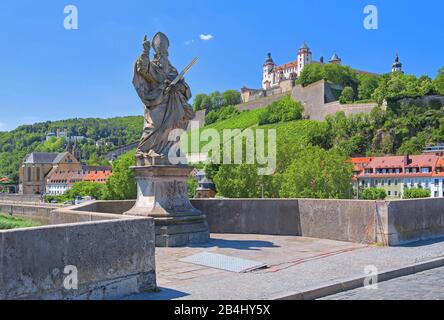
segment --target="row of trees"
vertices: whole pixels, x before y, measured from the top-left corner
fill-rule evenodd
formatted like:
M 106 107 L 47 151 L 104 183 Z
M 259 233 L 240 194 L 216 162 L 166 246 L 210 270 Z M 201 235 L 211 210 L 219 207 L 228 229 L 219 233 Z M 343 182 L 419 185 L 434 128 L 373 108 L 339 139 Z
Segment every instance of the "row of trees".
M 193 107 L 195 111 L 202 110 L 206 110 L 208 113 L 212 110 L 217 110 L 223 107 L 239 105 L 242 101 L 240 92 L 236 90 L 228 90 L 223 93 L 216 91 L 208 95 L 206 94 L 197 94 L 194 98 Z
M 385 200 L 387 197 L 387 192 L 382 188 L 367 188 L 363 190 L 361 198 L 365 200 Z M 404 191 L 403 196 L 404 199 L 413 199 L 426 198 L 430 198 L 431 194 L 431 191 L 427 189 L 417 188 L 409 188 Z
M 391 101 L 403 98 L 409 98 L 420 97 L 433 94 L 444 95 L 444 67 L 439 70 L 434 80 L 428 76 L 417 77 L 413 75 L 407 75 L 400 72 L 391 73 L 380 75 L 365 73 L 359 73 L 347 66 L 331 64 L 311 64 L 303 68 L 304 69 L 296 83 L 306 86 L 317 81 L 324 79 L 335 84 L 339 84 L 344 88 L 340 97 L 340 103 L 351 103 L 357 101 L 374 101 L 381 105 L 385 99 Z

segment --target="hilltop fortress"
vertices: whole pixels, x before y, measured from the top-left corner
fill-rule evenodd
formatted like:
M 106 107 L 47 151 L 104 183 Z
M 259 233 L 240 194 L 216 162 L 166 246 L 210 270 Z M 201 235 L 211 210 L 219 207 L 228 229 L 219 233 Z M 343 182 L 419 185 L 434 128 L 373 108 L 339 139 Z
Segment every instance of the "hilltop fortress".
M 306 116 L 314 120 L 323 120 L 326 115 L 334 114 L 339 111 L 344 111 L 346 115 L 358 113 L 367 113 L 377 106 L 377 103 L 349 104 L 340 104 L 338 99 L 343 89 L 342 85 L 334 84 L 322 80 L 307 86 L 296 85 L 296 81 L 301 74 L 305 66 L 316 63 L 319 64 L 324 64 L 324 58 L 320 57 L 319 61 L 313 60 L 312 52 L 305 41 L 298 50 L 296 60 L 281 65 L 277 65 L 269 52 L 263 65 L 262 89 L 251 89 L 244 86 L 241 90 L 241 94 L 243 102 L 239 107 L 239 110 L 250 110 L 264 107 L 274 101 L 279 99 L 286 94 L 291 94 L 292 98 L 301 102 L 304 106 Z M 392 72 L 402 72 L 402 66 L 397 53 L 395 60 L 392 66 Z M 335 51 L 327 63 L 342 65 L 342 60 Z M 374 74 L 371 72 L 353 69 L 358 73 Z

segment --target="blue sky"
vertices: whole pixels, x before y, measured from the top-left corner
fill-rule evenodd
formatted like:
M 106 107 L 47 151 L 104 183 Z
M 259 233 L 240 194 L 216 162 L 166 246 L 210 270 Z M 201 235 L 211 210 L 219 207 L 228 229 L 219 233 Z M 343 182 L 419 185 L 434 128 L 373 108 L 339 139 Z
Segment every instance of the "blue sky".
M 444 49 L 442 20 L 444 15 L 444 1 L 434 0 L 421 2 L 410 0 L 310 0 L 256 0 L 252 1 L 226 0 L 151 1 L 143 0 L 109 1 L 101 0 L 2 0 L 0 6 L 0 131 L 10 130 L 21 124 L 78 117 L 107 117 L 142 114 L 143 108 L 131 85 L 133 63 L 140 53 L 143 35 L 147 33 L 150 38 L 159 30 L 168 35 L 172 44 L 170 49 L 171 61 L 180 70 L 196 56 L 201 59 L 186 76 L 194 94 L 234 88 L 260 86 L 262 65 L 267 52 L 272 52 L 276 63 L 280 64 L 295 60 L 297 50 L 303 41 L 307 41 L 316 60 L 322 55 L 328 59 L 336 49 L 345 64 L 361 69 L 381 73 L 389 71 L 397 48 L 406 72 L 418 75 L 425 74 L 435 77 L 437 69 L 444 65 Z M 364 7 L 370 4 L 376 5 L 379 11 L 379 30 L 367 30 L 363 27 Z M 79 30 L 64 30 L 64 7 L 69 4 L 77 6 L 79 13 Z M 215 37 L 207 41 L 200 40 L 200 34 L 210 34 Z

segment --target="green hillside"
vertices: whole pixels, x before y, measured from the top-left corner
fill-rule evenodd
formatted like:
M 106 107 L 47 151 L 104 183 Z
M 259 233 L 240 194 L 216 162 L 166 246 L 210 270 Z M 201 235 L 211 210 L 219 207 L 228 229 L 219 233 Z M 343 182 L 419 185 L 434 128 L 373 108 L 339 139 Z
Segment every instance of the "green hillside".
M 105 119 L 93 118 L 77 119 L 73 119 L 58 121 L 51 121 L 21 126 L 10 132 L 0 132 L 0 176 L 5 175 L 10 177 L 17 181 L 18 179 L 18 171 L 20 164 L 26 155 L 31 152 L 61 152 L 66 150 L 67 142 L 64 138 L 52 138 L 46 142 L 46 137 L 49 132 L 55 132 L 59 129 L 66 128 L 68 136 L 83 136 L 86 138 L 79 142 L 79 147 L 82 153 L 82 159 L 92 164 L 98 164 L 103 163 L 103 159 L 100 159 L 100 155 L 109 150 L 138 140 L 143 127 L 143 116 L 129 116 L 127 117 L 121 117 Z M 96 142 L 100 140 L 107 144 L 100 147 L 96 147 Z

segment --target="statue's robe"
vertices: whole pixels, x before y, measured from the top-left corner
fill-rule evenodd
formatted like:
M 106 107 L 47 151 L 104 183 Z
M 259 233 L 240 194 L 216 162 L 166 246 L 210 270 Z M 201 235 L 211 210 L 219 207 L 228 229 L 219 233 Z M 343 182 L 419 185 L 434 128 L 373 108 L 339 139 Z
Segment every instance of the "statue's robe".
M 168 156 L 169 151 L 176 142 L 168 139 L 170 132 L 175 129 L 181 129 L 186 130 L 190 120 L 194 118 L 194 112 L 188 102 L 191 97 L 191 92 L 189 87 L 183 79 L 176 85 L 176 89 L 169 92 L 165 92 L 167 85 L 166 81 L 172 82 L 178 75 L 177 70 L 169 64 L 169 67 L 167 72 L 158 65 L 156 60 L 150 61 L 147 53 L 143 53 L 137 61 L 135 65 L 133 84 L 140 98 L 145 106 L 143 134 L 138 149 L 137 154 L 138 160 L 142 157 L 149 158 L 161 158 L 165 160 Z

